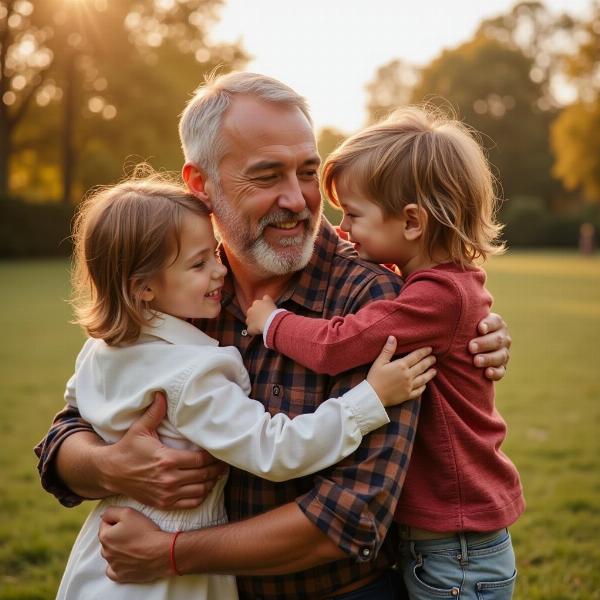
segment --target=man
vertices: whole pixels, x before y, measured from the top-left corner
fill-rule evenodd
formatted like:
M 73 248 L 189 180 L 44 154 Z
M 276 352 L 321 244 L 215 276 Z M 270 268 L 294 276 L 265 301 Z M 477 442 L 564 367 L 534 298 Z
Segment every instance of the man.
M 338 396 L 364 378 L 366 367 L 332 378 L 313 373 L 266 349 L 261 338 L 247 335 L 243 315 L 253 300 L 267 294 L 299 314 L 326 318 L 355 311 L 370 300 L 397 296 L 400 282 L 394 275 L 376 266 L 357 260 L 351 245 L 338 239 L 330 225 L 322 220 L 318 176 L 319 159 L 306 102 L 288 87 L 267 77 L 240 72 L 211 81 L 191 100 L 182 117 L 180 130 L 186 161 L 182 175 L 189 189 L 212 209 L 222 240 L 222 258 L 230 270 L 220 318 L 198 325 L 222 344 L 239 347 L 252 380 L 252 395 L 273 412 L 283 410 L 292 416 L 310 410 L 327 397 Z M 354 455 L 316 476 L 275 485 L 232 468 L 226 497 L 231 524 L 179 535 L 175 548 L 172 537 L 133 510 L 108 509 L 100 535 L 109 576 L 118 581 L 148 581 L 178 573 L 225 572 L 237 574 L 241 598 L 263 599 L 345 597 L 395 598 L 400 593 L 389 568 L 396 561 L 392 520 L 410 457 L 419 408 L 419 400 L 389 410 L 391 424 L 367 436 Z M 72 410 L 60 414 L 40 452 L 43 483 L 69 505 L 86 498 L 122 493 L 149 504 L 182 507 L 196 505 L 220 468 L 204 455 L 166 450 L 153 435 L 153 429 L 164 415 L 157 403 L 135 428 L 114 446 L 105 446 Z M 481 326 L 492 334 L 473 340 L 479 352 L 475 360 L 493 380 L 503 376 L 510 340 L 499 316 L 490 316 Z

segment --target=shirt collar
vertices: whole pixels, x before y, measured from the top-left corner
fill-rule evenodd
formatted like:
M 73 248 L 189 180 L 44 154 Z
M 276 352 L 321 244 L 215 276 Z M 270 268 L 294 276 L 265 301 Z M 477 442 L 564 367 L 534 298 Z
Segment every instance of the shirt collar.
M 162 339 L 172 344 L 184 345 L 213 346 L 218 346 L 219 342 L 191 324 L 183 320 L 164 313 L 156 312 L 156 317 L 152 320 L 150 324 L 142 327 L 141 333 Z

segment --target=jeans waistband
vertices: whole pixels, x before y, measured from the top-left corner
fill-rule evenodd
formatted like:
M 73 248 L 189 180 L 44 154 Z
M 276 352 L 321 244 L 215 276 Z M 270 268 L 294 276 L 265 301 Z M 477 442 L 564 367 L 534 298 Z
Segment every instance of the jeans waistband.
M 468 541 L 475 542 L 484 542 L 497 536 L 506 531 L 506 528 L 501 528 L 493 531 L 483 532 L 462 531 L 448 532 L 435 532 L 424 529 L 412 527 L 405 525 L 399 525 L 399 531 L 400 539 L 407 541 L 423 541 L 449 539 L 458 538 L 461 534 L 465 535 Z

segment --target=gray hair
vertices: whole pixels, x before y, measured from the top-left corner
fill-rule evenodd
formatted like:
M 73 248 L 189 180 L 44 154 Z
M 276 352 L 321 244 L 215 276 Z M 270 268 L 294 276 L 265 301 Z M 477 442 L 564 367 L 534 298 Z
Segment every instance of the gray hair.
M 298 94 L 293 89 L 276 79 L 264 75 L 247 72 L 236 72 L 218 76 L 210 74 L 205 81 L 195 92 L 182 113 L 179 124 L 179 134 L 185 159 L 204 169 L 218 184 L 218 165 L 225 151 L 224 142 L 220 133 L 223 116 L 235 95 L 241 94 L 253 96 L 264 101 L 300 109 L 312 127 L 313 124 L 306 99 Z

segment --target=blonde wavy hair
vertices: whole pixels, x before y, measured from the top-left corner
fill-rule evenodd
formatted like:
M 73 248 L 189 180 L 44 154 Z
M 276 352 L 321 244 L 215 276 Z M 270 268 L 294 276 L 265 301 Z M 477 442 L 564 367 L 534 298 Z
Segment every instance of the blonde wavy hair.
M 505 248 L 499 237 L 503 226 L 496 220 L 498 202 L 494 187 L 495 181 L 488 162 L 473 132 L 464 124 L 428 107 L 407 107 L 396 111 L 383 121 L 367 128 L 349 138 L 329 156 L 323 167 L 323 187 L 332 204 L 340 206 L 335 184 L 342 179 L 346 186 L 359 192 L 380 207 L 386 216 L 398 215 L 408 203 L 415 203 L 426 211 L 429 216 L 424 235 L 425 249 L 431 257 L 435 248 L 442 248 L 453 261 L 465 267 L 478 259 L 484 260 L 489 256 L 502 253 Z
M 72 277 L 73 291 L 72 303 L 75 313 L 75 322 L 81 326 L 90 337 L 103 339 L 109 346 L 131 343 L 138 338 L 142 326 L 149 324 L 153 318 L 141 296 L 148 282 L 176 259 L 180 251 L 180 239 L 183 221 L 192 214 L 209 218 L 209 212 L 205 205 L 169 176 L 138 169 L 134 176 L 113 186 L 97 189 L 82 202 L 75 219 L 73 231 L 74 249 Z

